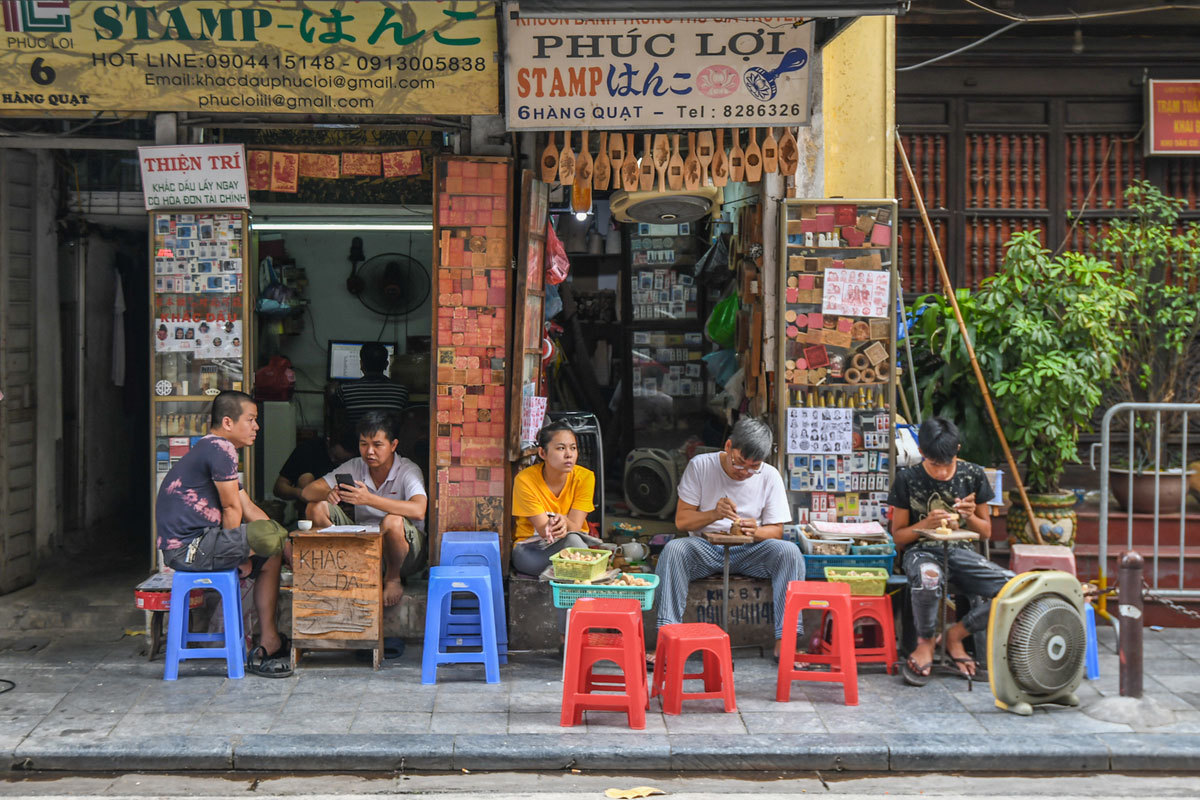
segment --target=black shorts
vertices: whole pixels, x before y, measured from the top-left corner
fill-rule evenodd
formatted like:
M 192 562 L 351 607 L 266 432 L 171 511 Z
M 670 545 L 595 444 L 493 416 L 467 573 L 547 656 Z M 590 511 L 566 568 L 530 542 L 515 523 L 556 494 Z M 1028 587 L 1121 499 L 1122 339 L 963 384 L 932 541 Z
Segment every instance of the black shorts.
M 251 554 L 246 531 L 246 522 L 234 529 L 225 529 L 218 527 L 209 528 L 179 548 L 164 551 L 164 560 L 167 566 L 179 571 L 193 571 L 202 572 L 234 569 L 248 560 L 252 563 L 250 577 L 257 577 L 268 558 Z

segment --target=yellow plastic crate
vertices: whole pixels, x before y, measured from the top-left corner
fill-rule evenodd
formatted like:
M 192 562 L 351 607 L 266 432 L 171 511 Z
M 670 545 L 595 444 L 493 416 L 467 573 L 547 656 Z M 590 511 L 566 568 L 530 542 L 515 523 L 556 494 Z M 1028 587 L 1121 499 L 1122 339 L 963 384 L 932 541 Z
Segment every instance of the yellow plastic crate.
M 549 558 L 554 566 L 554 579 L 559 580 L 586 581 L 600 577 L 608 571 L 608 566 L 612 553 L 603 549 L 577 548 L 566 548 Z M 565 558 L 566 553 L 588 553 L 600 556 L 594 562 L 588 563 L 572 561 Z
M 825 567 L 824 571 L 826 580 L 832 582 L 843 582 L 849 584 L 851 594 L 861 596 L 882 596 L 885 591 L 889 572 L 885 569 L 865 567 Z

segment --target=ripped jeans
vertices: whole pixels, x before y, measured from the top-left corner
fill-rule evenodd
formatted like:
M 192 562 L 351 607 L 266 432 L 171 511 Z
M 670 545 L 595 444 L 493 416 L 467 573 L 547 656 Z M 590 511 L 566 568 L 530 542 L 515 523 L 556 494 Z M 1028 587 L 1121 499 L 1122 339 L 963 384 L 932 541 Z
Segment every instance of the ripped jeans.
M 947 560 L 950 581 L 959 589 L 972 598 L 971 609 L 961 621 L 969 632 L 976 633 L 986 628 L 991 605 L 990 601 L 1014 574 L 986 559 L 974 549 L 963 547 L 951 547 L 948 551 Z M 938 604 L 943 594 L 943 555 L 941 549 L 917 547 L 909 550 L 904 554 L 902 564 L 909 583 L 913 617 L 917 634 L 920 638 L 933 639 L 937 633 Z M 980 598 L 987 602 L 976 602 Z

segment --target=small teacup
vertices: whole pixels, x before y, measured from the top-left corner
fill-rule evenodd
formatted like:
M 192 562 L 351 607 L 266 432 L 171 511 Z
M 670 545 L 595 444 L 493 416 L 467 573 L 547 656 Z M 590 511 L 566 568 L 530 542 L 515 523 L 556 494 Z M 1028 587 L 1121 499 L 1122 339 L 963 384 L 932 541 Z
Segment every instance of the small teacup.
M 297 525 L 298 529 L 302 531 L 307 531 L 312 529 L 313 523 L 311 520 L 298 520 Z

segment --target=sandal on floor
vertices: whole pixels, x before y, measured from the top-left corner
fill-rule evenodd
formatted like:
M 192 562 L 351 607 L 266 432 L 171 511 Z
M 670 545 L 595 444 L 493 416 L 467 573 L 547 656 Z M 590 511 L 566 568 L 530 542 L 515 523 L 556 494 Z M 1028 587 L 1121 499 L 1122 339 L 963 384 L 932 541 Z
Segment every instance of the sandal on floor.
M 291 640 L 287 635 L 280 633 L 280 646 L 272 653 L 267 656 L 267 658 L 283 658 L 290 661 L 291 655 Z
M 292 670 L 290 662 L 290 657 L 286 659 L 281 656 L 269 656 L 261 645 L 251 651 L 248 657 L 246 665 L 246 671 L 261 677 L 272 678 L 285 678 L 292 675 Z
M 961 676 L 972 682 L 977 678 L 976 674 L 964 669 L 968 663 L 974 667 L 977 673 L 978 665 L 974 658 L 969 657 L 952 657 L 952 661 L 957 665 L 963 665 L 957 668 Z
M 903 680 L 911 686 L 920 687 L 927 685 L 931 679 L 932 675 L 932 662 L 927 662 L 923 664 L 916 662 L 910 654 L 902 665 L 901 669 Z

